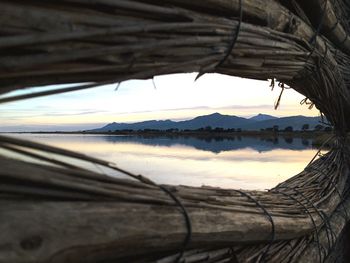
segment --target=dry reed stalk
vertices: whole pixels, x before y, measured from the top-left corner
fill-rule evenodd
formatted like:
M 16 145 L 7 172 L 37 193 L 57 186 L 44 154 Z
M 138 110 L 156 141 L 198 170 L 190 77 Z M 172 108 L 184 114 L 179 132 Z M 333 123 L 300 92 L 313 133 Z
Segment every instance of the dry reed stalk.
M 187 230 L 181 214 L 168 195 L 147 179 L 140 177 L 141 182 L 110 177 L 96 172 L 71 165 L 75 159 L 100 165 L 118 173 L 125 173 L 114 164 L 69 151 L 18 139 L 0 136 L 0 147 L 20 155 L 26 162 L 1 157 L 2 176 L 1 193 L 15 196 L 2 199 L 2 216 L 0 220 L 5 239 L 0 239 L 0 242 L 14 243 L 26 236 L 21 236 L 38 218 L 42 218 L 47 228 L 43 233 L 41 224 L 32 231 L 46 241 L 39 249 L 46 252 L 39 255 L 36 250 L 26 254 L 36 262 L 45 262 L 54 255 L 54 262 L 71 261 L 78 262 L 80 253 L 88 253 L 89 258 L 99 260 L 111 258 L 129 261 L 136 256 L 143 258 L 154 257 L 175 252 Z M 164 186 L 175 194 L 188 211 L 192 222 L 192 248 L 213 247 L 210 251 L 188 256 L 194 262 L 207 255 L 215 260 L 232 258 L 232 249 L 236 250 L 237 244 L 245 243 L 235 254 L 244 261 L 249 262 L 260 256 L 266 245 L 251 245 L 257 242 L 269 242 L 271 233 L 271 224 L 259 207 L 237 191 L 208 187 Z M 285 254 L 278 249 L 282 244 L 305 238 L 310 241 L 302 243 L 294 253 L 287 249 L 285 253 L 295 255 L 300 249 L 309 247 L 313 238 L 314 226 L 310 220 L 311 215 L 319 231 L 324 231 L 326 222 L 320 216 L 320 210 L 328 217 L 333 216 L 342 197 L 333 189 L 343 192 L 346 186 L 345 182 L 346 166 L 334 167 L 329 164 L 337 163 L 344 164 L 342 151 L 335 150 L 312 163 L 304 172 L 266 192 L 244 191 L 264 206 L 274 220 L 276 242 L 267 256 L 282 259 Z M 24 258 L 14 250 L 10 249 L 0 255 L 16 262 L 28 261 L 28 257 Z M 59 235 L 60 228 L 50 227 L 55 225 L 65 225 L 65 236 Z M 85 229 L 82 238 L 76 236 L 76 227 Z M 227 244 L 231 244 L 230 253 L 219 253 Z M 16 224 L 16 235 L 8 235 L 8 231 L 15 231 L 11 224 Z M 24 208 L 27 220 L 22 221 Z M 74 244 L 78 244 L 84 249 L 74 248 Z M 128 173 L 133 179 L 139 176 Z M 134 250 L 134 246 L 138 246 L 138 254 Z M 51 158 L 42 158 L 49 153 Z M 34 204 L 40 200 L 40 207 Z M 95 229 L 100 229 L 98 235 Z M 142 216 L 143 222 L 138 221 Z M 140 234 L 143 238 L 140 243 Z M 102 241 L 104 248 L 100 247 Z M 64 223 L 69 221 L 69 226 Z
M 300 1 L 244 0 L 242 7 L 239 0 L 205 0 L 201 1 L 173 0 L 113 1 L 109 0 L 21 1 L 1 1 L 2 15 L 0 22 L 0 93 L 6 95 L 0 98 L 0 103 L 39 96 L 79 90 L 135 78 L 144 79 L 163 74 L 186 72 L 215 72 L 256 79 L 275 79 L 306 95 L 335 127 L 337 138 L 335 148 L 326 155 L 312 162 L 304 171 L 267 192 L 227 190 L 223 189 L 164 186 L 166 190 L 176 195 L 189 212 L 193 227 L 192 240 L 182 259 L 188 262 L 230 262 L 235 258 L 244 262 L 308 262 L 316 260 L 324 261 L 348 220 L 340 216 L 341 211 L 350 209 L 347 187 L 349 164 L 348 148 L 345 137 L 349 130 L 350 106 L 350 57 L 349 25 L 345 17 L 349 14 L 348 4 L 341 0 L 333 2 L 325 0 Z M 0 147 L 10 155 L 0 157 L 1 169 L 0 199 L 1 205 L 0 229 L 3 234 L 0 240 L 0 261 L 23 262 L 84 262 L 87 256 L 91 262 L 137 261 L 141 258 L 148 261 L 171 262 L 188 229 L 184 228 L 183 217 L 169 195 L 148 179 L 127 172 L 110 163 L 79 154 L 22 140 L 0 137 Z M 141 181 L 109 177 L 83 167 L 77 167 L 73 160 L 79 160 L 107 167 L 111 173 L 123 174 Z M 5 93 L 42 85 L 81 83 L 67 88 L 49 89 L 38 93 L 10 96 Z M 271 244 L 272 224 L 256 202 L 260 203 L 274 222 L 275 238 Z M 14 154 L 23 161 L 8 158 Z M 240 22 L 240 8 L 244 14 Z

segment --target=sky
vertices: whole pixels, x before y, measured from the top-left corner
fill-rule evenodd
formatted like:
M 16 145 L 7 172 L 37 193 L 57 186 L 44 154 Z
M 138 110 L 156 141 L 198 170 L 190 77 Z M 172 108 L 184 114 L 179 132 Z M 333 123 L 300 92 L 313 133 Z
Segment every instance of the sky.
M 276 116 L 291 116 L 295 115 L 318 116 L 317 109 L 310 110 L 304 105 L 300 105 L 300 101 L 305 97 L 290 89 L 285 90 L 278 110 L 274 110 L 274 104 L 280 93 L 280 88 L 276 87 L 272 92 L 268 81 L 261 81 L 216 74 L 207 74 L 195 81 L 196 73 L 158 76 L 148 80 L 132 80 L 123 82 L 119 85 L 107 85 L 99 88 L 8 103 L 0 105 L 0 132 L 19 131 L 74 131 L 101 127 L 110 122 L 126 122 L 130 123 L 147 120 L 183 120 L 216 112 L 244 117 L 251 117 L 260 113 Z

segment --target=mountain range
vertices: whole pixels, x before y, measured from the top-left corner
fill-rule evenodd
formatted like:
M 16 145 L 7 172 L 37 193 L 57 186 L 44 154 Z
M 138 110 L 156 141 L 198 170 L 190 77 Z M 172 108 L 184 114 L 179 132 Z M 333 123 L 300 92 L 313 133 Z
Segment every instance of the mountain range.
M 219 113 L 214 113 L 209 115 L 199 116 L 193 119 L 183 121 L 161 120 L 152 120 L 134 123 L 118 123 L 114 122 L 97 129 L 89 130 L 89 132 L 106 132 L 120 130 L 142 130 L 146 129 L 163 130 L 171 129 L 188 130 L 194 130 L 210 126 L 213 128 L 236 129 L 249 130 L 258 130 L 270 128 L 276 125 L 282 130 L 289 126 L 292 126 L 294 130 L 301 130 L 304 124 L 308 124 L 311 130 L 317 125 L 320 124 L 321 118 L 319 117 L 294 116 L 286 117 L 276 117 L 264 114 L 259 114 L 251 118 L 245 118 L 232 115 L 223 115 Z

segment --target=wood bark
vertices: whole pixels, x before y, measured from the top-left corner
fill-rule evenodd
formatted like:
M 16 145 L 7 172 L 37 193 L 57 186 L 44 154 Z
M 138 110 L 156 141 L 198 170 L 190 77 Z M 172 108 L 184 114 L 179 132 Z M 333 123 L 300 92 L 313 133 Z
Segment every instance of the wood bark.
M 0 147 L 12 151 L 25 157 L 26 162 L 0 157 L 2 181 L 0 185 L 0 192 L 6 196 L 1 199 L 0 214 L 0 229 L 3 234 L 0 240 L 0 262 L 7 259 L 13 262 L 87 262 L 112 262 L 116 260 L 129 262 L 134 259 L 160 257 L 175 253 L 179 250 L 188 231 L 181 211 L 168 194 L 152 182 L 122 170 L 113 164 L 84 155 L 40 144 L 7 137 L 0 137 Z M 244 262 L 251 262 L 252 253 L 247 251 L 259 244 L 267 244 L 272 238 L 272 225 L 268 215 L 273 218 L 274 242 L 269 256 L 280 258 L 283 254 L 276 253 L 275 247 L 280 246 L 280 242 L 291 242 L 302 237 L 312 237 L 317 228 L 322 243 L 325 237 L 320 234 L 327 225 L 319 211 L 329 217 L 334 216 L 346 188 L 347 166 L 330 166 L 334 163 L 342 163 L 343 151 L 336 150 L 315 161 L 303 172 L 267 192 L 249 191 L 240 191 L 208 187 L 200 188 L 180 186 L 163 186 L 176 195 L 186 208 L 192 225 L 191 243 L 187 249 L 223 249 L 228 246 L 234 249 L 238 246 L 246 246 L 238 255 Z M 140 182 L 110 177 L 71 165 L 56 157 L 42 158 L 48 151 L 52 157 L 58 155 L 94 163 L 141 180 Z M 267 214 L 251 200 L 256 200 L 266 209 Z M 261 251 L 259 245 L 253 250 L 258 256 Z M 224 257 L 232 257 L 231 253 L 224 253 Z M 337 223 L 338 230 L 342 230 L 342 224 Z

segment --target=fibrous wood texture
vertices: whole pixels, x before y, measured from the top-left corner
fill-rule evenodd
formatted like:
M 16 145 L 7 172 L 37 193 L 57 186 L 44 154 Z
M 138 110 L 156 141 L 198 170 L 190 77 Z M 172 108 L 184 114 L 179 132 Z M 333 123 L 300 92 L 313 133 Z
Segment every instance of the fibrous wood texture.
M 250 78 L 277 80 L 282 90 L 290 87 L 305 95 L 320 111 L 335 128 L 335 144 L 331 151 L 315 160 L 298 175 L 266 192 L 259 192 L 178 186 L 158 186 L 147 179 L 122 170 L 113 164 L 79 154 L 25 141 L 0 136 L 0 146 L 5 154 L 1 154 L 0 211 L 0 262 L 267 262 L 323 262 L 327 260 L 348 220 L 350 201 L 348 194 L 349 152 L 346 136 L 350 128 L 350 79 L 349 4 L 341 0 L 280 1 L 268 0 L 205 0 L 201 1 L 167 0 L 122 1 L 118 0 L 89 0 L 43 1 L 25 0 L 19 1 L 0 1 L 1 18 L 0 23 L 0 90 L 2 103 L 28 98 L 95 87 L 124 80 L 150 78 L 156 75 L 182 72 L 219 73 Z M 110 173 L 118 173 L 116 177 L 111 177 L 75 164 L 78 159 L 108 168 Z M 51 84 L 72 84 L 64 87 L 48 87 L 33 92 L 27 88 Z M 192 232 L 185 221 L 186 215 L 190 218 Z M 127 175 L 139 181 L 117 177 Z M 191 240 L 182 246 L 189 233 Z M 9 92 L 23 90 L 23 94 Z
M 0 254 L 0 262 L 6 259 L 16 262 L 86 262 L 86 255 L 93 262 L 113 262 L 113 260 L 123 260 L 127 261 L 147 258 L 151 261 L 162 255 L 176 253 L 188 231 L 184 222 L 184 216 L 168 195 L 157 186 L 141 177 L 141 182 L 115 178 L 69 165 L 69 159 L 58 163 L 59 155 L 80 160 L 88 161 L 107 168 L 112 172 L 128 174 L 113 164 L 82 155 L 34 143 L 1 136 L 1 147 L 17 155 L 23 161 L 1 157 L 2 181 L 0 187 L 2 198 L 0 226 L 3 233 L 1 243 L 4 248 Z M 255 262 L 266 251 L 265 260 L 299 261 L 298 253 L 311 253 L 311 258 L 326 258 L 328 251 L 334 244 L 337 234 L 347 220 L 348 202 L 342 199 L 346 191 L 347 165 L 334 165 L 334 163 L 343 164 L 343 154 L 341 150 L 334 150 L 309 165 L 303 172 L 291 179 L 266 192 L 228 190 L 213 188 L 197 188 L 182 186 L 164 186 L 176 195 L 188 211 L 192 226 L 191 242 L 189 248 L 197 250 L 187 252 L 184 257 L 202 257 L 208 253 L 216 253 L 229 250 L 225 257 L 230 259 L 234 253 L 241 262 Z M 316 239 L 323 248 L 320 252 L 318 247 L 313 247 Z M 266 250 L 270 241 L 274 241 L 273 246 Z M 270 222 L 268 216 L 272 216 L 274 231 Z M 263 213 L 261 206 L 269 213 Z M 344 214 L 339 217 L 337 210 Z M 166 257 L 164 262 L 172 262 Z M 339 208 L 338 203 L 345 201 Z M 135 179 L 139 177 L 127 174 Z M 260 208 L 253 200 L 260 203 Z
M 347 35 L 343 23 L 337 21 L 332 3 L 328 0 L 318 4 L 321 14 L 314 17 L 308 15 L 307 8 L 304 15 L 309 17 L 315 28 L 290 11 L 287 7 L 275 1 L 250 0 L 242 1 L 204 1 L 190 4 L 186 1 L 71 1 L 0 1 L 3 12 L 0 46 L 2 53 L 0 68 L 1 93 L 41 85 L 74 83 L 74 86 L 61 89 L 53 88 L 37 93 L 30 93 L 21 97 L 3 98 L 2 102 L 18 99 L 66 91 L 71 91 L 134 78 L 149 78 L 155 75 L 182 72 L 215 72 L 244 77 L 262 79 L 276 79 L 291 86 L 311 99 L 334 125 L 347 126 L 344 120 L 348 116 L 349 92 L 346 87 L 349 77 L 347 65 L 349 58 L 350 48 L 347 44 Z M 338 107 L 337 116 L 331 112 L 334 107 Z M 240 6 L 242 10 L 242 24 L 240 20 Z M 234 49 L 230 49 L 235 39 Z M 329 38 L 338 40 L 330 42 Z

